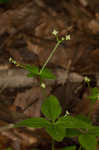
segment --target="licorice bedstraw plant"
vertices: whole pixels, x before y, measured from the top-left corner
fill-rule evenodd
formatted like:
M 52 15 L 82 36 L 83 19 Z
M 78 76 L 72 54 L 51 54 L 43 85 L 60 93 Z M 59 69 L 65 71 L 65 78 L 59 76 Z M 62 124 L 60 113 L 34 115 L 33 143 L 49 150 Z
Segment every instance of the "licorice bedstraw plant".
M 80 144 L 79 150 L 81 150 L 81 147 L 85 148 L 87 150 L 96 150 L 97 142 L 96 138 L 99 136 L 99 127 L 93 125 L 89 117 L 90 117 L 90 115 L 87 117 L 79 115 L 75 117 L 71 116 L 68 111 L 69 110 L 66 110 L 66 114 L 63 115 L 65 116 L 60 116 L 62 111 L 62 109 L 58 100 L 54 95 L 51 95 L 47 97 L 46 96 L 41 107 L 41 112 L 43 113 L 44 117 L 36 117 L 27 119 L 17 123 L 13 126 L 16 128 L 19 127 L 23 127 L 40 128 L 44 128 L 48 134 L 52 137 L 52 145 L 51 150 L 53 150 L 55 149 L 54 144 L 55 141 L 61 141 L 66 137 L 78 137 L 78 140 Z M 56 44 L 50 55 L 40 70 L 37 66 L 31 65 L 25 65 L 17 63 L 16 61 L 11 58 L 8 60 L 12 63 L 19 67 L 26 69 L 29 73 L 28 72 L 28 77 L 35 77 L 39 78 L 40 85 L 42 89 L 46 90 L 46 84 L 44 83 L 44 79 L 55 79 L 55 75 L 46 67 L 48 63 L 54 54 L 58 46 L 65 40 L 70 40 L 70 35 L 65 36 L 67 37 L 62 37 L 60 40 L 58 37 L 58 33 L 55 29 L 53 32 L 54 37 L 55 35 L 56 37 L 57 42 Z M 93 104 L 98 98 L 99 93 L 97 88 L 93 88 L 92 91 L 92 95 L 89 97 L 92 101 Z M 74 146 L 70 146 L 72 147 L 66 147 L 61 150 L 76 150 L 76 147 Z M 89 85 L 90 80 L 87 79 L 89 78 L 85 78 L 85 82 L 89 83 L 87 84 Z M 92 109 L 92 104 L 91 107 Z

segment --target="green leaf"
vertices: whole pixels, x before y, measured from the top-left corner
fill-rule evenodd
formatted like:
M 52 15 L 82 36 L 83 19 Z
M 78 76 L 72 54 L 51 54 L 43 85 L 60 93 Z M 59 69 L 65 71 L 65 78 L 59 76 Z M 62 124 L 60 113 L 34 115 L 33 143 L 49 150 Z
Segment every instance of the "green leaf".
M 62 128 L 62 126 L 53 124 L 50 124 L 48 128 L 46 128 L 47 133 L 55 140 L 58 141 L 62 141 L 65 136 L 65 128 Z
M 24 126 L 34 128 L 39 128 L 48 127 L 50 123 L 49 121 L 43 118 L 39 117 L 37 118 L 31 118 L 24 120 L 20 122 L 15 125 L 15 129 L 17 127 L 26 127 Z
M 58 118 L 62 111 L 62 109 L 57 98 L 54 96 L 52 95 L 50 96 L 44 100 L 43 105 L 42 103 L 41 110 L 42 112 L 45 116 L 47 118 L 50 120 L 54 121 Z
M 96 136 L 86 134 L 84 135 L 80 135 L 79 137 L 79 141 L 83 148 L 85 148 L 87 150 L 96 150 L 97 143 L 96 138 Z
M 27 76 L 27 77 L 31 77 L 29 78 L 36 76 L 36 75 L 32 73 L 28 73 Z
M 56 121 L 56 124 L 59 124 L 65 127 L 66 128 L 75 128 L 75 129 L 79 128 L 86 129 L 87 128 L 88 129 L 92 128 L 92 127 L 91 123 L 88 123 L 82 120 L 75 117 L 73 117 L 69 115 L 68 116 L 60 117 L 58 121 Z
M 25 68 L 28 72 L 29 71 L 28 77 L 29 76 L 33 77 L 34 76 L 39 75 L 39 68 L 33 65 L 34 66 L 28 65 L 26 65 Z
M 91 134 L 92 135 L 99 136 L 99 127 L 98 126 L 94 126 L 91 130 L 90 128 L 87 133 L 90 135 Z
M 79 129 L 77 130 L 78 129 L 68 128 L 66 129 L 66 133 L 65 137 L 73 137 L 78 136 L 82 134 Z
M 45 68 L 40 75 L 41 79 L 56 79 L 55 75 L 52 73 L 50 69 Z
M 62 149 L 60 150 L 76 150 L 76 146 L 67 146 L 69 147 L 65 147 Z
M 90 100 L 94 103 L 99 99 L 99 92 L 97 88 L 95 87 L 96 88 L 91 88 L 91 96 L 87 97 L 91 99 Z

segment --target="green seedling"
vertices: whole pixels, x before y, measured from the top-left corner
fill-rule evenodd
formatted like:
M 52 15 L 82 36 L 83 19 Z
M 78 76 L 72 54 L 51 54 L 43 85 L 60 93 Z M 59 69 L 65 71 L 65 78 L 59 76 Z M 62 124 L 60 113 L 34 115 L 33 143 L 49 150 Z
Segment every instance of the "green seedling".
M 90 118 L 90 115 L 93 109 L 93 107 L 97 100 L 99 100 L 99 92 L 98 88 L 95 87 L 93 88 L 90 87 L 90 82 L 91 80 L 87 77 L 85 77 L 85 81 L 87 84 L 91 94 L 92 95 L 88 96 L 88 100 L 89 98 L 91 102 L 90 103 L 90 110 L 88 115 Z
M 15 128 L 20 127 L 42 128 L 44 128 L 49 135 L 52 139 L 52 145 L 51 149 L 54 150 L 54 143 L 55 141 L 59 142 L 63 140 L 66 137 L 78 137 L 79 143 L 80 143 L 80 147 L 79 150 L 81 150 L 81 147 L 85 148 L 85 150 L 96 150 L 97 142 L 96 137 L 99 136 L 99 127 L 92 125 L 92 123 L 90 119 L 90 116 L 87 117 L 79 115 L 75 117 L 71 116 L 67 110 L 66 109 L 66 114 L 63 116 L 61 116 L 62 109 L 58 100 L 54 95 L 49 95 L 51 96 L 46 97 L 41 107 L 41 111 L 44 116 L 45 117 L 40 117 L 30 118 L 17 123 L 17 124 L 14 125 Z M 55 75 L 46 67 L 48 63 L 54 54 L 58 46 L 65 40 L 70 40 L 70 35 L 63 37 L 60 40 L 58 37 L 58 33 L 55 29 L 53 32 L 53 34 L 56 38 L 57 41 L 56 45 L 52 51 L 48 58 L 44 64 L 41 69 L 35 66 L 27 65 L 26 66 L 18 63 L 14 60 L 11 58 L 8 60 L 17 66 L 18 67 L 20 67 L 28 71 L 28 77 L 39 77 L 40 84 L 43 89 L 46 89 L 46 86 L 44 82 L 42 82 L 42 80 L 47 79 L 55 79 Z M 89 98 L 91 99 L 92 103 L 96 101 L 98 98 L 98 92 L 97 88 L 95 88 L 91 90 L 92 94 Z M 63 149 L 61 150 L 76 150 L 76 147 L 74 146 L 70 147 L 66 147 Z M 90 89 L 89 83 L 91 81 L 87 78 L 85 78 L 85 82 L 87 82 Z
M 88 97 L 91 101 L 93 104 L 98 100 L 99 100 L 99 91 L 96 87 L 92 88 L 90 88 L 90 86 L 90 84 L 89 84 L 91 80 L 87 77 L 86 76 L 84 80 L 86 80 L 84 81 L 88 84 L 88 88 L 89 87 L 91 91 L 91 95 Z
M 66 137 L 73 137 L 77 136 L 80 144 L 87 150 L 96 150 L 97 142 L 96 137 L 99 136 L 99 127 L 93 126 L 91 122 L 88 118 L 83 116 L 79 116 L 73 117 L 69 115 L 61 116 L 62 109 L 57 98 L 53 95 L 51 95 L 45 99 L 41 107 L 41 111 L 45 117 L 45 118 L 40 117 L 30 118 L 26 120 L 24 120 L 18 123 L 14 126 L 15 128 L 18 127 L 23 127 L 40 128 L 44 128 L 48 134 L 52 137 L 52 150 L 54 150 L 54 141 L 61 141 Z M 75 147 L 71 148 L 74 149 L 74 148 Z
M 65 40 L 70 40 L 70 35 L 65 36 L 67 37 L 62 37 L 60 40 L 58 37 L 58 33 L 55 29 L 52 33 L 55 37 L 56 36 L 57 43 L 56 44 L 51 53 L 44 64 L 40 70 L 37 66 L 33 65 L 32 66 L 30 65 L 25 65 L 18 63 L 12 58 L 10 56 L 9 61 L 10 62 L 12 63 L 18 67 L 20 67 L 28 71 L 29 72 L 27 76 L 30 77 L 39 77 L 41 84 L 42 82 L 42 80 L 47 79 L 56 79 L 55 75 L 54 75 L 50 69 L 46 68 L 47 65 L 50 60 L 54 54 L 58 46 Z

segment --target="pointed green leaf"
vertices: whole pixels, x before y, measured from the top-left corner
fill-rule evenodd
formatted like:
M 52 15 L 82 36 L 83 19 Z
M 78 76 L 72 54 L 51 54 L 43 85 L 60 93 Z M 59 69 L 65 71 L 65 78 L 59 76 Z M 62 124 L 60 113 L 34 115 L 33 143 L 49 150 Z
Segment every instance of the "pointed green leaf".
M 83 148 L 85 148 L 87 150 L 96 150 L 97 143 L 96 138 L 96 136 L 86 134 L 84 135 L 80 135 L 79 137 L 79 141 Z
M 56 125 L 54 124 L 50 124 L 48 128 L 46 128 L 47 133 L 55 140 L 58 141 L 62 141 L 65 136 L 65 129 L 61 127 L 63 126 Z
M 52 95 L 50 96 L 44 100 L 43 105 L 42 103 L 41 110 L 42 112 L 45 116 L 47 118 L 50 120 L 54 121 L 58 118 L 61 113 L 62 109 L 57 98 L 54 96 Z
M 39 73 L 39 68 L 33 65 L 32 66 L 30 65 L 26 65 L 25 68 L 26 70 L 30 72 L 30 73 L 34 75 L 38 75 Z
M 54 75 L 50 69 L 45 68 L 40 75 L 41 79 L 56 79 L 55 75 Z
M 24 126 L 34 128 L 39 128 L 48 127 L 50 123 L 50 122 L 43 118 L 39 117 L 37 118 L 31 118 L 21 121 L 14 126 L 17 127 L 26 127 Z
M 91 123 L 88 123 L 82 120 L 75 117 L 73 117 L 69 115 L 68 116 L 60 117 L 58 121 L 57 120 L 56 124 L 59 124 L 65 127 L 66 128 L 77 128 L 75 129 L 79 128 L 86 129 L 87 128 L 88 129 L 92 128 L 92 127 Z

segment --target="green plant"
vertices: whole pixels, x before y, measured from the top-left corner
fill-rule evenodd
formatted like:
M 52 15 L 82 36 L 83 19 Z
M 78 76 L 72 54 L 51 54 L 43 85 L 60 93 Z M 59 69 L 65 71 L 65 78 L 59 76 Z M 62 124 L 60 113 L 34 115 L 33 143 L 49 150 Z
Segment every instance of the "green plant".
M 58 33 L 55 29 L 52 33 L 55 37 L 56 35 L 57 42 L 55 46 L 47 59 L 41 69 L 40 70 L 37 66 L 33 65 L 32 66 L 30 65 L 25 65 L 17 63 L 16 61 L 11 58 L 9 58 L 9 62 L 13 63 L 14 64 L 18 67 L 20 67 L 25 69 L 30 73 L 26 76 L 31 77 L 39 77 L 40 81 L 40 84 L 42 80 L 47 79 L 55 79 L 55 75 L 52 73 L 50 69 L 46 68 L 47 65 L 50 60 L 54 54 L 58 46 L 65 40 L 70 40 L 70 35 L 65 36 L 67 37 L 62 37 L 60 40 L 58 37 Z
M 67 110 L 66 113 L 64 116 L 60 116 L 62 111 L 62 109 L 57 98 L 53 95 L 49 95 L 51 96 L 46 97 L 41 107 L 41 111 L 45 117 L 31 118 L 22 121 L 14 125 L 15 128 L 23 126 L 25 126 L 33 128 L 44 128 L 48 134 L 52 137 L 52 148 L 50 149 L 54 150 L 54 141 L 61 141 L 66 137 L 78 137 L 79 142 L 81 145 L 79 150 L 81 150 L 81 146 L 85 148 L 87 150 L 96 150 L 97 142 L 96 137 L 99 136 L 99 127 L 93 126 L 91 121 L 90 119 L 90 115 L 87 117 L 79 115 L 75 117 L 71 116 Z M 50 55 L 46 61 L 41 69 L 35 66 L 27 65 L 26 66 L 18 63 L 14 60 L 11 58 L 8 60 L 17 66 L 25 69 L 28 70 L 28 77 L 35 77 L 39 79 L 40 84 L 43 89 L 46 89 L 46 86 L 44 82 L 44 79 L 55 79 L 55 75 L 47 68 L 46 67 L 49 61 L 52 57 L 56 50 L 59 45 L 60 44 L 65 40 L 70 40 L 70 35 L 63 37 L 60 40 L 58 37 L 58 33 L 55 29 L 53 32 L 53 33 L 56 37 L 57 41 L 56 45 L 52 51 Z M 92 103 L 96 101 L 98 97 L 98 93 L 97 88 L 93 88 L 92 90 L 92 94 L 90 97 L 90 98 L 92 101 Z M 73 150 L 77 148 L 74 146 L 72 147 L 67 147 L 62 150 Z M 89 83 L 87 84 L 89 85 L 90 80 L 87 79 L 89 78 L 85 78 L 85 82 Z M 92 104 L 91 107 L 92 109 Z
M 38 118 L 30 118 L 26 120 L 24 120 L 16 124 L 14 127 L 18 127 L 25 126 L 33 128 L 45 128 L 46 132 L 51 136 L 53 140 L 52 143 L 52 150 L 54 150 L 54 140 L 57 141 L 61 141 L 65 138 L 63 137 L 72 137 L 77 136 L 80 143 L 86 150 L 96 150 L 97 143 L 96 138 L 98 135 L 99 137 L 99 127 L 96 127 L 92 125 L 91 120 L 84 116 L 79 116 L 73 117 L 68 114 L 64 116 L 60 116 L 62 109 L 57 98 L 53 95 L 51 95 L 45 99 L 43 104 L 42 105 L 41 110 L 45 117 L 45 118 L 40 117 Z

